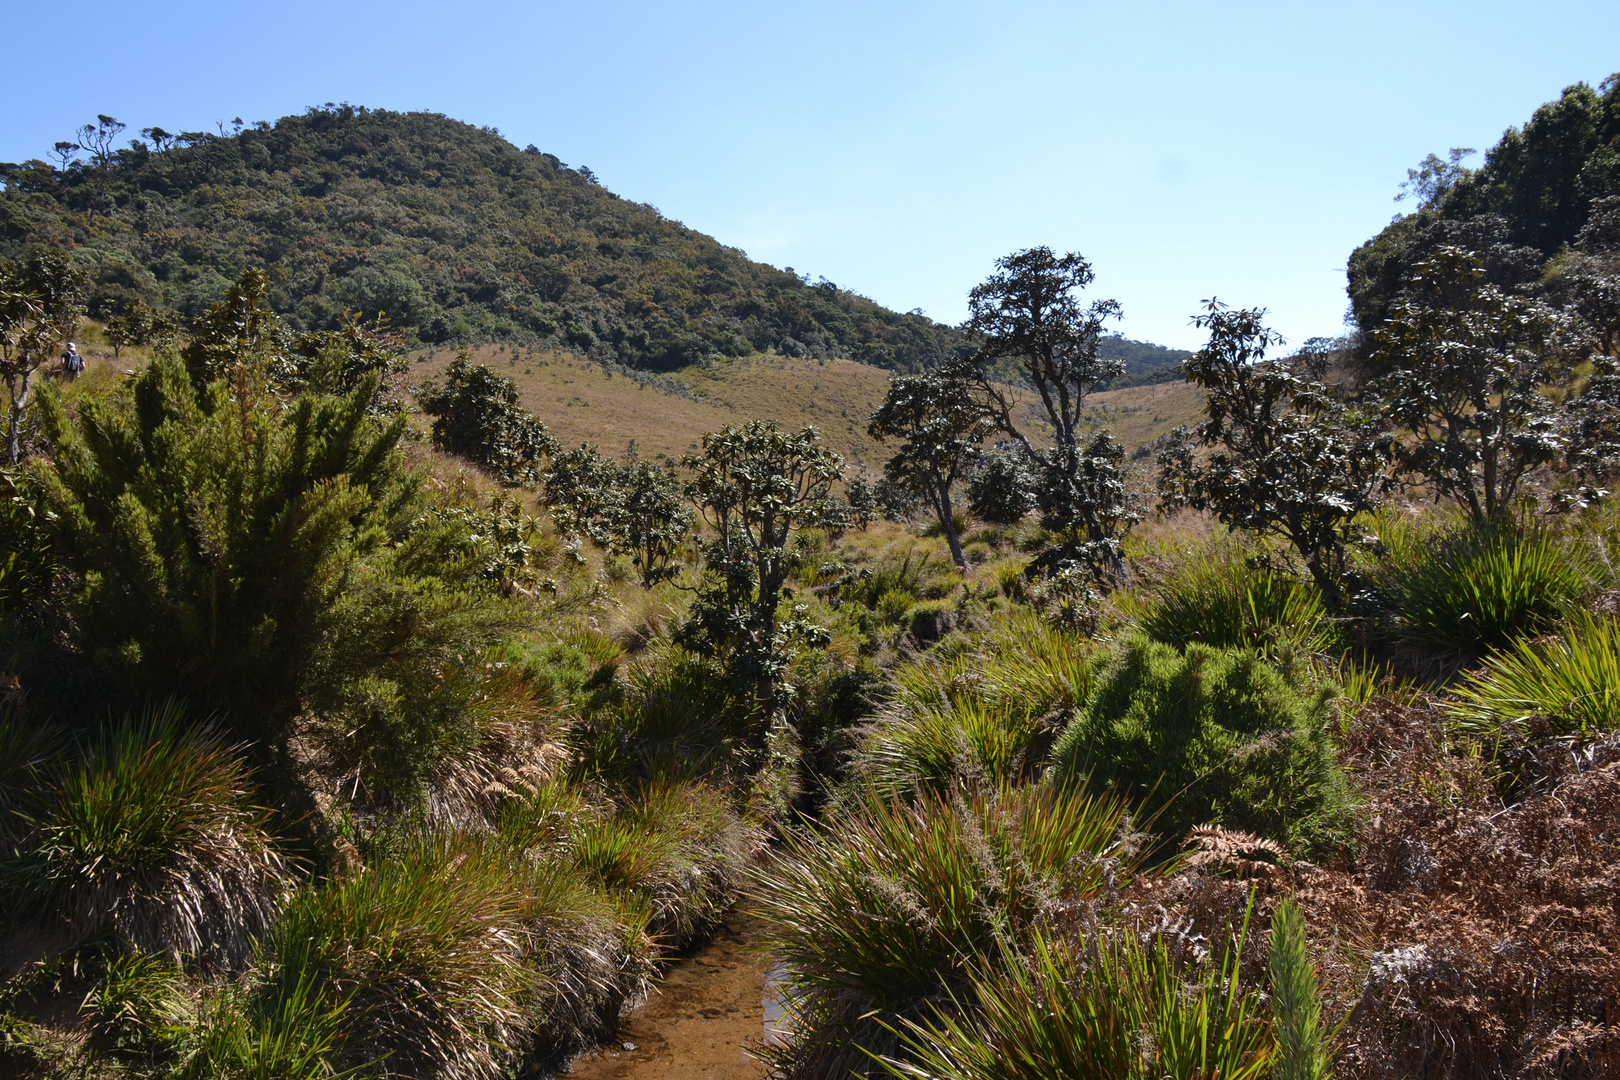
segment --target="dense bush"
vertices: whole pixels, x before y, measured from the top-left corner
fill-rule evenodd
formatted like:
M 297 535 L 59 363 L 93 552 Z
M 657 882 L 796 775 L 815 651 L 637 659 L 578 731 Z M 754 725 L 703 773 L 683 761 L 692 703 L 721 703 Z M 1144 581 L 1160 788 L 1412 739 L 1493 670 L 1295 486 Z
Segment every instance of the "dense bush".
M 107 727 L 80 747 L 73 759 L 54 770 L 39 803 L 38 819 L 10 873 L 20 908 L 37 917 L 62 924 L 79 941 L 110 930 L 124 947 L 181 958 L 232 963 L 245 959 L 252 940 L 267 928 L 289 883 L 290 867 L 265 829 L 265 814 L 253 807 L 246 772 L 238 752 L 204 729 L 187 728 L 179 711 L 165 708 Z M 7 750 L 14 754 L 27 743 L 23 738 L 7 736 Z
M 1143 809 L 1164 846 L 1175 847 L 1194 825 L 1210 822 L 1285 842 L 1296 856 L 1322 856 L 1349 842 L 1354 832 L 1350 793 L 1331 741 L 1331 687 L 1311 693 L 1290 684 L 1256 653 L 1190 645 L 1183 651 L 1156 642 L 1127 642 L 1095 681 L 1093 694 L 1053 748 L 1050 778 L 1059 788 L 1081 782 L 1122 795 Z
M 896 1028 L 905 1020 L 923 1020 L 941 1005 L 969 1005 L 975 965 L 981 960 L 1002 976 L 1041 919 L 1067 904 L 1067 911 L 1107 906 L 1131 872 L 1130 848 L 1121 830 L 1125 806 L 1115 801 L 1028 787 L 923 798 L 911 804 L 873 799 L 820 831 L 791 834 L 771 867 L 758 873 L 761 915 L 774 927 L 773 955 L 789 969 L 784 989 L 795 1019 L 786 1044 L 767 1051 L 770 1061 L 791 1077 L 841 1077 L 870 1068 L 870 1053 L 901 1054 Z
M 1039 484 L 1039 474 L 1033 467 L 1026 452 L 1016 444 L 1002 444 L 982 455 L 970 476 L 968 486 L 969 508 L 975 516 L 984 521 L 997 524 L 1012 524 L 1021 520 L 1035 509 L 1037 502 L 1035 491 Z
M 540 461 L 560 448 L 544 424 L 521 407 L 515 383 L 485 366 L 470 363 L 470 352 L 464 349 L 449 365 L 442 385 L 425 387 L 416 394 L 425 412 L 434 418 L 431 432 L 436 446 L 472 460 L 508 484 L 539 485 L 542 474 Z
M 1509 647 L 1517 639 L 1546 632 L 1592 582 L 1584 551 L 1545 528 L 1508 526 L 1463 527 L 1439 536 L 1411 536 L 1394 546 L 1391 560 L 1380 570 L 1376 585 L 1394 617 L 1394 633 L 1399 643 L 1419 653 L 1464 664 L 1493 651 Z

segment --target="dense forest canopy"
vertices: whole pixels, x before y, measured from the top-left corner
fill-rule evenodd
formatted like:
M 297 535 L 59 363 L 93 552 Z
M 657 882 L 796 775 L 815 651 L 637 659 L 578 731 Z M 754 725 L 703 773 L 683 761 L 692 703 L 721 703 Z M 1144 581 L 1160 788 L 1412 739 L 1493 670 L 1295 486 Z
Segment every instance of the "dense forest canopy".
M 1508 288 L 1533 284 L 1557 268 L 1547 265 L 1562 249 L 1576 243 L 1594 208 L 1606 198 L 1620 195 L 1620 74 L 1607 78 L 1597 90 L 1582 82 L 1566 88 L 1558 100 L 1542 105 L 1525 125 L 1508 129 L 1475 170 L 1462 165 L 1475 151 L 1458 148 L 1446 162 L 1432 155 L 1403 187 L 1403 195 L 1415 195 L 1420 203 L 1414 212 L 1402 215 L 1352 253 L 1348 264 L 1350 315 L 1364 337 L 1380 328 L 1417 263 L 1443 245 L 1460 245 L 1484 257 L 1491 282 Z
M 643 205 L 609 193 L 587 168 L 572 168 L 533 147 L 521 151 L 495 132 L 430 113 L 400 113 L 341 105 L 215 135 L 147 129 L 126 148 L 115 149 L 109 123 L 81 136 L 83 157 L 59 154 L 60 168 L 42 160 L 0 165 L 0 253 L 15 255 L 36 244 L 70 248 L 94 280 L 90 314 L 108 319 L 136 300 L 196 317 L 246 268 L 263 266 L 271 273 L 271 304 L 295 329 L 333 329 L 344 313 L 379 314 L 422 343 L 513 338 L 548 341 L 603 360 L 656 369 L 772 349 L 788 356 L 847 357 L 902 372 L 921 370 L 964 351 L 963 335 L 916 312 L 898 314 L 848 290 L 758 262 Z M 1133 374 L 1173 366 L 1183 353 L 1118 337 L 1109 343 Z

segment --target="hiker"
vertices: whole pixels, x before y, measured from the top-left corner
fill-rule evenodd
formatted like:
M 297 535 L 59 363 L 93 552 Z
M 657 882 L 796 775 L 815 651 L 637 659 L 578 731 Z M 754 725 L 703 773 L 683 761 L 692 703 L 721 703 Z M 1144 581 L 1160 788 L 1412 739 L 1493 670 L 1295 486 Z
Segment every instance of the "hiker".
M 70 382 L 76 380 L 83 371 L 85 366 L 83 357 L 77 351 L 74 343 L 69 342 L 62 358 L 62 367 L 65 379 Z

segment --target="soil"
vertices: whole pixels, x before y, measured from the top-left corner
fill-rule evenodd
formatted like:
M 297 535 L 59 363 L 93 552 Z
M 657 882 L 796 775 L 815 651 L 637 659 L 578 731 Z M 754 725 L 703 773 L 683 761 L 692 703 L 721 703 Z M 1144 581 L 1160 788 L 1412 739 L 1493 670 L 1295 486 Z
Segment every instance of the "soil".
M 626 1015 L 615 1042 L 573 1061 L 571 1075 L 578 1080 L 756 1080 L 767 1075 L 765 1067 L 746 1051 L 764 1041 L 770 964 L 750 946 L 760 935 L 760 924 L 733 913 L 704 946 L 671 962 L 645 1004 Z

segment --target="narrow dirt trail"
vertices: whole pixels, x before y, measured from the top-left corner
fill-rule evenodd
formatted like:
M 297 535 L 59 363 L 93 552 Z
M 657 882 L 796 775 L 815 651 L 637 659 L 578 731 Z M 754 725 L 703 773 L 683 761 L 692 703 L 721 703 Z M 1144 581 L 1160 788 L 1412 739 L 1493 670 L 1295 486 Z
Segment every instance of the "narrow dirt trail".
M 571 1075 L 578 1080 L 760 1080 L 767 1075 L 763 1065 L 747 1053 L 745 1047 L 758 1046 L 764 1039 L 768 963 L 747 948 L 759 936 L 760 924 L 734 913 L 719 927 L 710 942 L 690 956 L 673 960 L 647 1002 L 626 1017 L 615 1042 L 573 1061 Z

